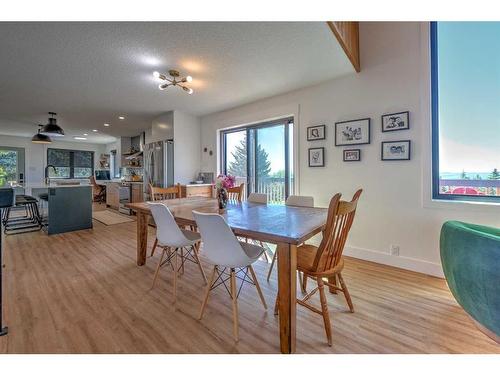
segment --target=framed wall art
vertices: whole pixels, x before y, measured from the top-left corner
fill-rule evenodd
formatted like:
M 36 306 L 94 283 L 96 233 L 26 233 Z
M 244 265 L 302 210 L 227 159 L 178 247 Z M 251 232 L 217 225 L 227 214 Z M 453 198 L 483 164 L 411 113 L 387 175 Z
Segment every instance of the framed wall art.
M 346 149 L 344 150 L 343 151 L 343 161 L 346 162 L 360 161 L 361 159 L 361 149 Z
M 307 141 L 311 141 L 322 140 L 326 139 L 326 126 L 324 125 L 320 125 L 318 126 L 312 126 L 307 128 Z
M 409 110 L 404 112 L 394 113 L 390 114 L 386 114 L 381 116 L 382 120 L 382 132 L 388 132 L 392 131 L 405 130 L 409 129 L 410 125 L 409 118 Z
M 381 143 L 381 160 L 386 161 L 410 160 L 411 154 L 410 156 L 411 150 L 411 140 L 402 140 L 400 141 L 387 141 Z
M 309 162 L 309 167 L 323 167 L 325 166 L 324 153 L 324 147 L 320 147 L 318 148 L 309 148 L 308 152 Z
M 335 123 L 335 146 L 344 146 L 355 145 L 370 144 L 370 118 L 366 118 L 362 119 L 347 121 L 339 122 Z

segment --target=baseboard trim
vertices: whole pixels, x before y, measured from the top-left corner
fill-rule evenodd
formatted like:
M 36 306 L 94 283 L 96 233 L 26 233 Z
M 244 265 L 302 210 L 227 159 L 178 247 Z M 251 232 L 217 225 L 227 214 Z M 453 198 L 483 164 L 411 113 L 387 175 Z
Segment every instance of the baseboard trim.
M 404 269 L 426 274 L 444 279 L 444 275 L 441 264 L 421 260 L 402 256 L 392 256 L 389 254 L 367 249 L 346 246 L 344 250 L 344 255 L 360 259 Z

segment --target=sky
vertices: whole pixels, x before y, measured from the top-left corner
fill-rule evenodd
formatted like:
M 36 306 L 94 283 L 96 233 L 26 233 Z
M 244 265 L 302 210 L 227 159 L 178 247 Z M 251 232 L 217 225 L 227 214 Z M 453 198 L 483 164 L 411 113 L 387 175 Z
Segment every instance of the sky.
M 438 67 L 440 150 L 440 172 L 476 172 L 481 173 L 490 172 L 495 168 L 500 169 L 500 22 L 438 22 Z

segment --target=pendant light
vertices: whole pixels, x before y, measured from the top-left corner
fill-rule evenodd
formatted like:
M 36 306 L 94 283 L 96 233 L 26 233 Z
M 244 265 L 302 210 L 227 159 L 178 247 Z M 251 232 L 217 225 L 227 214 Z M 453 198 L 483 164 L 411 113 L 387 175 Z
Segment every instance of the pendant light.
M 40 132 L 42 135 L 59 137 L 60 136 L 64 136 L 64 131 L 61 127 L 57 125 L 57 119 L 53 117 L 57 115 L 57 114 L 53 112 L 49 112 L 47 113 L 51 116 L 48 120 L 49 122 L 41 128 Z
M 31 140 L 33 142 L 31 143 L 42 144 L 50 144 L 52 141 L 50 137 L 46 135 L 41 133 L 41 130 L 44 125 L 38 125 L 39 127 L 37 134 L 34 135 Z

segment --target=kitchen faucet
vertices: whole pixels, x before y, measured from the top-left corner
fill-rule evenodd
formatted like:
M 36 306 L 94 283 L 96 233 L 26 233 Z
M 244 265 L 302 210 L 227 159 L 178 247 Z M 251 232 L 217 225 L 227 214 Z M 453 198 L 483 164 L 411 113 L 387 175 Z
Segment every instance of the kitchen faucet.
M 49 185 L 50 183 L 50 179 L 48 171 L 50 167 L 51 168 L 52 168 L 55 174 L 57 171 L 54 165 L 48 164 L 45 168 L 45 184 Z

